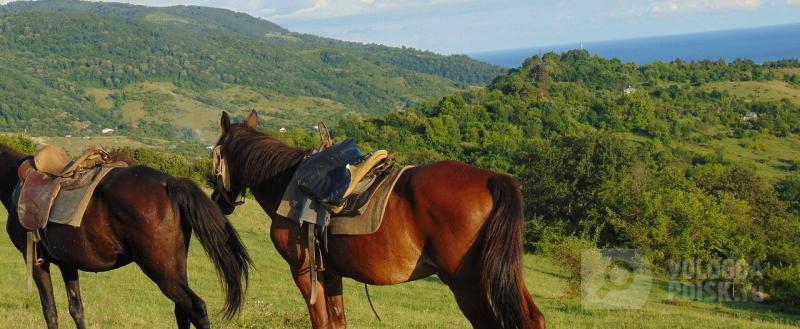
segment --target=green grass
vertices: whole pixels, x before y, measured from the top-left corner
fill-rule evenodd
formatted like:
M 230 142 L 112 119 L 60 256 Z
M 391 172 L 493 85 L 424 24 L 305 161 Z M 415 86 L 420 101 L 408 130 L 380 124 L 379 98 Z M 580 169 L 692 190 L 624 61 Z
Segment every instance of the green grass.
M 753 304 L 724 304 L 686 301 L 673 304 L 663 302 L 667 297 L 667 282 L 657 280 L 645 306 L 639 310 L 590 310 L 582 308 L 580 298 L 564 296 L 567 285 L 566 272 L 549 259 L 539 255 L 526 255 L 525 260 L 525 274 L 526 282 L 547 319 L 549 328 L 787 328 L 800 325 L 800 317 L 773 312 L 765 306 Z M 208 304 L 212 322 L 218 328 L 309 328 L 305 307 L 288 271 L 288 267 L 276 252 L 268 238 L 269 220 L 256 203 L 251 200 L 230 217 L 249 249 L 256 265 L 242 314 L 228 323 L 221 323 L 217 311 L 221 308 L 223 296 L 210 263 L 196 240 L 192 243 L 189 260 L 190 285 Z M 383 321 L 379 323 L 372 315 L 361 284 L 345 278 L 345 304 L 349 323 L 351 328 L 465 328 L 469 325 L 459 311 L 449 290 L 437 279 L 433 277 L 402 285 L 370 288 L 372 298 Z M 88 328 L 174 328 L 172 305 L 134 264 L 121 269 L 104 273 L 80 273 Z M 14 249 L 5 234 L 0 234 L 0 253 L 0 328 L 17 329 L 42 327 L 44 322 L 36 293 L 27 293 L 25 287 L 25 269 L 21 255 Z M 54 287 L 62 328 L 75 328 L 67 312 L 65 293 L 59 271 L 54 267 Z M 4 224 L 6 217 L 4 210 L 0 212 L 0 224 Z
M 143 143 L 132 140 L 125 136 L 117 136 L 112 135 L 108 136 L 93 136 L 88 140 L 80 138 L 83 136 L 74 136 L 69 138 L 63 137 L 32 137 L 39 145 L 53 144 L 63 147 L 72 158 L 79 156 L 86 150 L 92 147 L 101 147 L 107 150 L 124 147 L 140 148 L 151 147 Z
M 92 96 L 94 100 L 98 107 L 102 109 L 106 109 L 106 110 L 110 109 L 114 106 L 114 102 L 109 97 L 114 91 L 109 89 L 101 88 L 86 88 L 86 94 Z
M 348 113 L 354 113 L 352 109 L 343 104 L 327 98 L 306 96 L 292 96 L 275 93 L 261 93 L 250 87 L 238 85 L 229 85 L 224 88 L 199 91 L 179 88 L 168 82 L 145 82 L 129 85 L 124 89 L 128 98 L 122 106 L 122 114 L 126 123 L 135 126 L 139 119 L 156 120 L 165 120 L 178 128 L 190 128 L 197 133 L 202 143 L 212 144 L 219 135 L 218 121 L 223 110 L 235 115 L 246 116 L 251 109 L 256 109 L 267 124 L 272 127 L 303 127 L 307 129 L 320 120 L 325 120 L 333 124 Z M 92 89 L 97 101 L 103 92 L 111 92 L 104 89 Z M 152 109 L 148 109 L 145 105 L 144 99 L 150 99 Z
M 728 92 L 742 98 L 754 100 L 777 100 L 788 99 L 796 104 L 800 104 L 800 89 L 780 80 L 772 81 L 753 81 L 723 82 L 709 83 L 701 88 L 709 90 L 715 89 Z

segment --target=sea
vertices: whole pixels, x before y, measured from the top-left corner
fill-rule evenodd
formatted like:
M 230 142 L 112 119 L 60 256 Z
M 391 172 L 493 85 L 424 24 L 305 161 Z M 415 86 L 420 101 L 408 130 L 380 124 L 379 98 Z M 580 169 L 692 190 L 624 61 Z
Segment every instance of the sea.
M 707 59 L 731 61 L 737 59 L 750 59 L 758 63 L 790 58 L 800 58 L 800 24 L 789 24 L 772 26 L 687 34 L 649 37 L 630 39 L 590 42 L 577 42 L 570 44 L 492 51 L 467 54 L 473 58 L 504 67 L 519 67 L 526 58 L 551 51 L 561 52 L 582 47 L 592 53 L 608 58 L 617 58 L 624 62 L 634 62 L 640 64 L 646 64 L 656 61 L 671 61 L 677 59 L 687 61 Z

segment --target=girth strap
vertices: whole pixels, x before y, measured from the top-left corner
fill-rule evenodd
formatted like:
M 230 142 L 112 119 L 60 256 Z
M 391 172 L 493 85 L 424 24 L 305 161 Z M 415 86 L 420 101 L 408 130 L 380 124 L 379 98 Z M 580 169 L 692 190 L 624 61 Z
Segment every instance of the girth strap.
M 317 287 L 316 287 L 318 279 L 317 279 L 316 256 L 316 235 L 315 224 L 311 223 L 307 223 L 307 238 L 309 257 L 309 267 L 311 278 L 311 284 L 310 305 L 314 305 L 316 301 L 317 293 Z
M 43 262 L 41 258 L 39 258 L 37 248 L 37 244 L 43 240 L 40 235 L 40 231 L 28 231 L 26 237 L 26 252 L 25 256 L 26 260 L 27 278 L 27 290 L 29 294 L 32 290 L 33 267 L 34 263 L 40 264 Z

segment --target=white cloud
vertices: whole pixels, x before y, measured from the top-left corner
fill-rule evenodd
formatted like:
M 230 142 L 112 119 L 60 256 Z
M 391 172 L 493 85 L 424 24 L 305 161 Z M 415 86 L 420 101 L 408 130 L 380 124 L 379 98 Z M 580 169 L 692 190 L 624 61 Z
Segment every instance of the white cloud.
M 800 5 L 800 0 L 786 0 L 786 3 L 790 5 Z
M 451 5 L 461 3 L 475 1 L 473 0 L 313 0 L 309 5 L 304 8 L 284 14 L 267 17 L 267 19 L 277 21 L 286 21 L 302 19 L 315 19 L 353 16 L 386 12 L 395 11 L 403 11 L 424 9 L 444 5 Z
M 684 12 L 697 12 L 706 11 L 729 10 L 741 10 L 756 9 L 762 6 L 762 0 L 704 0 L 700 1 L 692 0 L 674 0 L 672 1 L 658 1 L 650 6 L 650 12 L 656 14 L 666 14 Z M 789 1 L 796 1 L 800 2 L 800 0 L 786 0 Z

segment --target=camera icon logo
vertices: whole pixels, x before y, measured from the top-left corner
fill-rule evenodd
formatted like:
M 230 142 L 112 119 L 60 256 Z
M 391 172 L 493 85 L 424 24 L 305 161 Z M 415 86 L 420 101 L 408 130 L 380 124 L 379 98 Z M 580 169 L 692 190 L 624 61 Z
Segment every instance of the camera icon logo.
M 641 309 L 647 301 L 651 293 L 653 282 L 653 278 L 647 261 L 642 251 L 637 249 L 586 249 L 581 252 L 581 299 L 582 307 L 586 309 Z

